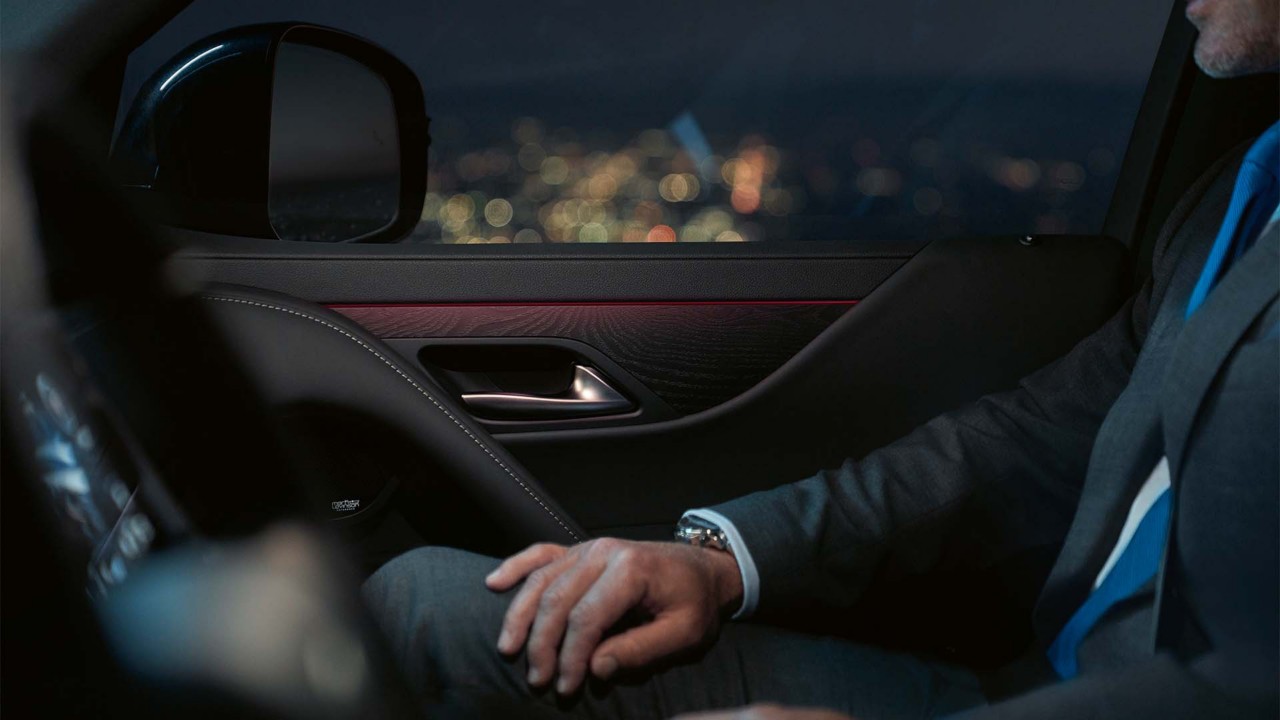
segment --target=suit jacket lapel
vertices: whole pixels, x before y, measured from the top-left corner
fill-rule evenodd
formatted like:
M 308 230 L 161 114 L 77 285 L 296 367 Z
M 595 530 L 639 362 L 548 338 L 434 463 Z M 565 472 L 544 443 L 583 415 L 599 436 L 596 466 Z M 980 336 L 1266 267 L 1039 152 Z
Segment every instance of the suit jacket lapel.
M 1092 592 L 1094 578 L 1110 553 L 1127 514 L 1128 505 L 1159 459 L 1161 442 L 1159 426 L 1154 413 L 1146 415 L 1135 412 L 1127 416 L 1143 425 L 1123 434 L 1122 439 L 1134 443 L 1126 452 L 1109 452 L 1108 467 L 1092 470 L 1083 490 L 1075 518 L 1037 604 L 1033 618 L 1037 633 L 1047 644 Z
M 1280 223 L 1271 224 L 1246 256 L 1229 272 L 1188 324 L 1182 321 L 1186 300 L 1208 250 L 1190 254 L 1184 261 L 1189 270 L 1180 273 L 1171 286 L 1160 316 L 1149 334 L 1129 389 L 1119 398 L 1098 436 L 1077 514 L 1036 608 L 1035 623 L 1039 637 L 1048 642 L 1091 592 L 1093 578 L 1109 554 L 1136 491 L 1163 454 L 1168 455 L 1172 469 L 1178 467 L 1195 415 L 1214 378 L 1241 336 L 1276 293 L 1279 274 L 1276 261 Z
M 1198 411 L 1221 368 L 1241 337 L 1271 300 L 1276 297 L 1280 283 L 1280 223 L 1272 222 L 1264 231 L 1253 247 L 1232 267 L 1200 308 L 1188 321 L 1178 339 L 1164 380 L 1163 407 L 1165 450 L 1175 482 Z

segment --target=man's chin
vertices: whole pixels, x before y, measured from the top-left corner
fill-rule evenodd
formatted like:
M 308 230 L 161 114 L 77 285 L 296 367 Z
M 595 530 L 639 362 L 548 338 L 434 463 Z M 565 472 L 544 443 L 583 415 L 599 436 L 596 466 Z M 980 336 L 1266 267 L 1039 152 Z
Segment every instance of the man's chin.
M 1201 71 L 1210 78 L 1219 79 L 1225 79 L 1235 77 L 1241 74 L 1231 61 L 1232 60 L 1210 52 L 1202 53 L 1197 46 L 1194 56 L 1196 64 Z
M 1280 60 L 1268 53 L 1266 58 L 1259 52 L 1256 57 L 1246 53 L 1235 53 L 1227 51 L 1211 43 L 1205 43 L 1203 34 L 1194 47 L 1194 60 L 1201 71 L 1211 78 L 1224 79 L 1263 73 L 1280 71 Z

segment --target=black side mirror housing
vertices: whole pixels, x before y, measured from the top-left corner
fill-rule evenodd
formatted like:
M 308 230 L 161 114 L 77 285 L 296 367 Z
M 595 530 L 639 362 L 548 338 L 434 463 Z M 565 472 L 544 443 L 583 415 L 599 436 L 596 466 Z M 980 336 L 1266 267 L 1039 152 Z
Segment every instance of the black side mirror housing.
M 116 179 L 151 218 L 163 224 L 218 234 L 327 242 L 391 242 L 405 237 L 418 223 L 426 191 L 428 127 L 421 87 L 413 71 L 391 54 L 362 39 L 331 29 L 294 22 L 235 28 L 191 44 L 147 80 L 132 103 L 113 146 L 111 163 Z

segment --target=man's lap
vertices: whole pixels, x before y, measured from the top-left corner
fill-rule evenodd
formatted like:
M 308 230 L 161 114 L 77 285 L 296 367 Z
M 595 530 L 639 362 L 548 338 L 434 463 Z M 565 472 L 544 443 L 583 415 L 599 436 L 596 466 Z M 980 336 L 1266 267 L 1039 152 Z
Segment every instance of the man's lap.
M 969 672 L 842 640 L 802 634 L 750 623 L 727 623 L 715 644 L 697 657 L 684 658 L 646 673 L 602 683 L 593 681 L 575 697 L 563 701 L 551 691 L 533 691 L 524 680 L 526 668 L 523 657 L 503 658 L 494 647 L 510 595 L 493 593 L 485 588 L 482 577 L 497 566 L 498 560 L 447 548 L 421 548 L 394 559 L 369 578 L 364 587 L 365 601 L 383 629 L 410 685 L 426 699 L 499 697 L 534 702 L 580 717 L 661 718 L 680 713 L 764 702 L 832 708 L 860 718 L 931 717 L 961 710 L 983 702 L 977 681 Z

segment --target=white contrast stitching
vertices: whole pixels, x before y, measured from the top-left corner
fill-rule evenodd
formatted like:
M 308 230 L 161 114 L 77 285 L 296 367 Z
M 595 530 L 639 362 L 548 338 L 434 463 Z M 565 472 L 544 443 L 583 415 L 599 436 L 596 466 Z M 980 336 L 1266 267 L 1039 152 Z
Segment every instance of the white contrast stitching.
M 317 323 L 341 334 L 372 354 L 389 367 L 425 397 L 473 441 L 546 512 L 576 541 L 582 540 L 577 533 L 568 527 L 558 515 L 544 503 L 542 499 L 489 449 L 486 445 L 433 396 L 410 377 L 398 366 L 375 349 L 357 337 L 338 326 L 327 321 L 291 309 L 248 300 L 211 295 L 202 295 L 202 299 L 248 305 L 278 311 L 299 317 Z

